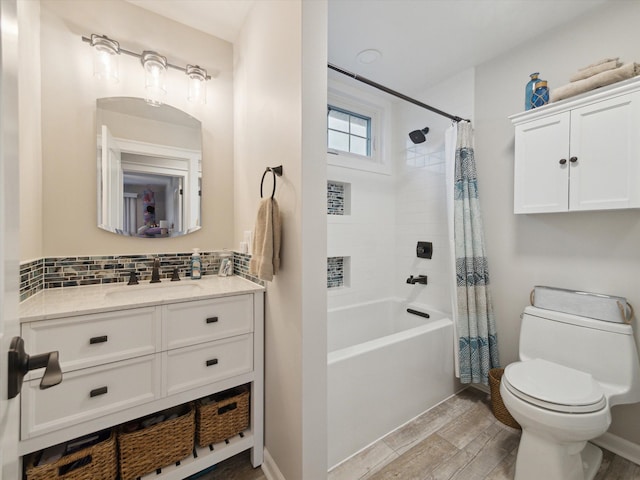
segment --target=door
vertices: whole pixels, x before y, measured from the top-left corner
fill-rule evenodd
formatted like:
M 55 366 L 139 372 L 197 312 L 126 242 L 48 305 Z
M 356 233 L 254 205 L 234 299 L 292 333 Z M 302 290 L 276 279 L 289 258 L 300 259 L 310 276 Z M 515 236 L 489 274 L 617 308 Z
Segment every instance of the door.
M 16 0 L 1 0 L 0 5 L 0 20 L 2 27 L 0 31 L 0 119 L 0 480 L 19 480 L 21 467 L 18 455 L 19 397 L 7 400 L 7 360 L 10 340 L 14 336 L 19 335 L 18 309 L 19 297 L 19 261 L 18 186 L 19 180 L 18 165 L 18 93 L 17 82 L 18 60 L 18 33 Z
M 122 154 L 118 143 L 115 139 L 106 125 L 101 125 L 101 153 L 102 157 L 101 184 L 99 188 L 103 195 L 102 199 L 101 224 L 109 226 L 118 230 L 123 230 L 124 226 L 123 221 L 123 206 L 124 202 L 123 181 Z
M 640 91 L 606 100 L 574 110 L 571 114 L 570 192 L 570 210 L 593 210 L 640 207 L 640 142 L 637 134 L 640 123 Z
M 569 139 L 570 116 L 569 112 L 565 112 L 525 123 L 516 126 L 515 135 L 514 196 L 514 213 L 564 212 L 568 210 Z

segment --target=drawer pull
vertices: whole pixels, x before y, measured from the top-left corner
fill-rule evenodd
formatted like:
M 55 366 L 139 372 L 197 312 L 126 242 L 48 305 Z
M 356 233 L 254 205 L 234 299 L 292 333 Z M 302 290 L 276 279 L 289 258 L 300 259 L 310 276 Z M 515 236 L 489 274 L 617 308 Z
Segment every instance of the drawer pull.
M 108 341 L 108 336 L 106 335 L 102 335 L 104 336 L 91 337 L 89 343 L 92 344 L 96 344 L 103 343 Z
M 214 317 L 210 317 L 206 319 L 206 323 L 208 324 L 213 323 L 217 323 L 218 321 L 218 317 L 216 316 Z
M 209 367 L 207 366 L 217 365 L 218 363 L 218 359 L 216 358 L 209 360 L 206 361 L 206 366 Z
M 90 391 L 90 396 L 91 398 L 105 394 L 108 392 L 108 388 L 107 386 L 103 386 L 103 387 L 98 388 Z

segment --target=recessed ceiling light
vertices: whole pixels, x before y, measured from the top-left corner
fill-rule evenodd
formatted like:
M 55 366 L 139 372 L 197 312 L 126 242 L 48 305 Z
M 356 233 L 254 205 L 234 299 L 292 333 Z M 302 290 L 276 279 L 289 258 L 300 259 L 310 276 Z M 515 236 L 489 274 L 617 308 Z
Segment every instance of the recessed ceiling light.
M 380 51 L 373 49 L 368 49 L 362 51 L 357 54 L 357 59 L 359 63 L 365 64 L 369 64 L 373 63 L 378 60 L 382 56 Z

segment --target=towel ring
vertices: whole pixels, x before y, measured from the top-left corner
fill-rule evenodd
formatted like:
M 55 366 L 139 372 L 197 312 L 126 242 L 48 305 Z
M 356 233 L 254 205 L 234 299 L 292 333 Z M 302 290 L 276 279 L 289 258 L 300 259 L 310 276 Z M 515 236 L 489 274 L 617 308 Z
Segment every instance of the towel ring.
M 271 198 L 274 198 L 275 193 L 276 189 L 276 176 L 282 176 L 283 170 L 282 165 L 275 167 L 267 167 L 262 176 L 260 188 L 260 197 L 263 198 L 263 186 L 265 177 L 268 172 L 272 172 L 273 176 L 273 188 Z

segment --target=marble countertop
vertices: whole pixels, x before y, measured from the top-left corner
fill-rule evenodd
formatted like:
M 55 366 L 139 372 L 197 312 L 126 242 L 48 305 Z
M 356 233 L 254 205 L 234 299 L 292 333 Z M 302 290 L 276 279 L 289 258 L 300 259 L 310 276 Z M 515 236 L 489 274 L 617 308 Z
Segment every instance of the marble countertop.
M 20 304 L 19 314 L 21 323 L 118 310 L 198 300 L 264 291 L 264 287 L 238 276 L 221 277 L 213 276 L 205 276 L 199 280 L 184 279 L 179 282 L 171 282 L 167 279 L 155 284 L 143 281 L 138 285 L 129 285 L 122 283 L 49 289 L 41 291 Z

